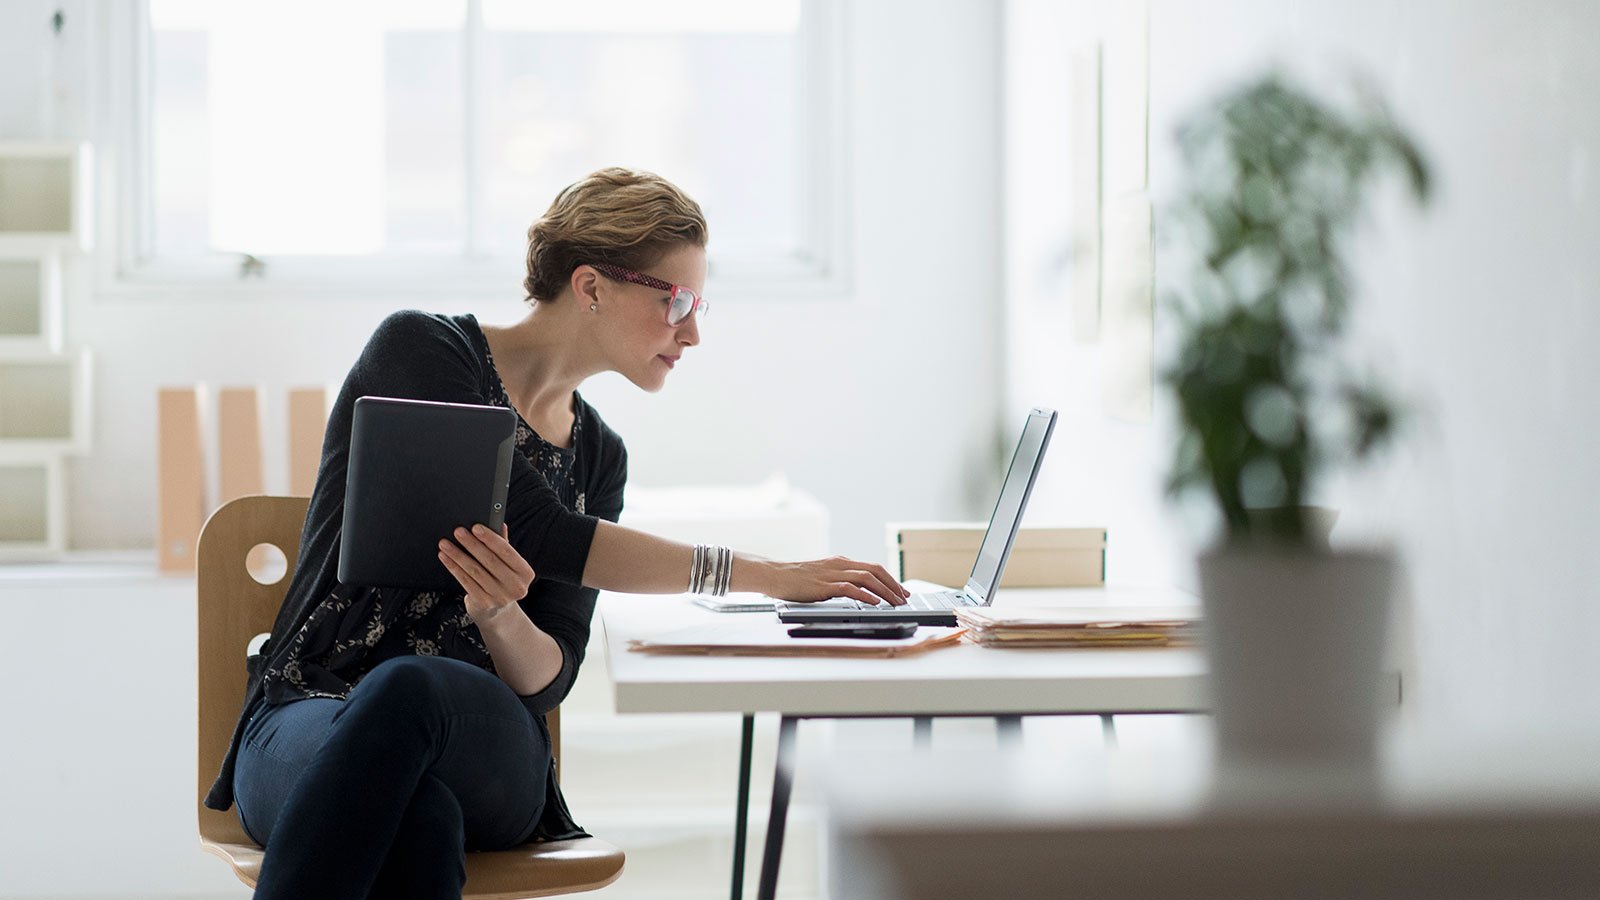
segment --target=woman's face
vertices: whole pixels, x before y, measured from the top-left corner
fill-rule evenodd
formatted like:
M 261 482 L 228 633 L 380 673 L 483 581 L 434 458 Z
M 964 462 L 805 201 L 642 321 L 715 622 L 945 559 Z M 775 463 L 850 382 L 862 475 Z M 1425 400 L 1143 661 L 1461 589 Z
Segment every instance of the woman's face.
M 668 324 L 667 313 L 671 301 L 670 292 L 601 276 L 596 281 L 602 338 L 612 368 L 642 389 L 651 392 L 659 391 L 686 349 L 699 343 L 699 312 L 694 313 L 675 326 Z M 707 266 L 704 249 L 689 243 L 674 249 L 640 273 L 690 290 L 702 297 Z

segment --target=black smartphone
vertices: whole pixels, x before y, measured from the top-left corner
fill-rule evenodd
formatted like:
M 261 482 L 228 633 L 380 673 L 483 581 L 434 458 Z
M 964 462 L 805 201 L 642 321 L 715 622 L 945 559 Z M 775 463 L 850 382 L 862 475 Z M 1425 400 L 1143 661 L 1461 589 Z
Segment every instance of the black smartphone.
M 917 623 L 897 621 L 893 622 L 816 623 L 798 625 L 788 629 L 787 634 L 792 637 L 818 637 L 884 639 L 898 639 L 912 636 L 917 628 Z

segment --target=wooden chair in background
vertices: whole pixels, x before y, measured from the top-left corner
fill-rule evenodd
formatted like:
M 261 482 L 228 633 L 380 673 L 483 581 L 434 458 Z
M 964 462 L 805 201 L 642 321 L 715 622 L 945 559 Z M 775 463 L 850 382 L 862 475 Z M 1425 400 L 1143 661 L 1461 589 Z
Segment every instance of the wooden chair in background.
M 227 503 L 210 516 L 200 534 L 198 553 L 198 750 L 197 795 L 198 827 L 202 848 L 228 862 L 240 880 L 254 888 L 264 851 L 245 834 L 234 812 L 213 811 L 202 804 L 227 750 L 244 699 L 246 650 L 251 639 L 270 630 L 296 564 L 299 541 L 309 502 L 305 497 L 247 496 Z M 595 837 L 574 840 L 530 843 L 507 851 L 467 853 L 465 897 L 481 900 L 518 900 L 599 889 L 618 879 L 625 861 L 622 850 Z M 559 709 L 547 715 L 558 768 L 560 755 Z M 273 567 L 262 544 L 280 550 L 283 560 Z

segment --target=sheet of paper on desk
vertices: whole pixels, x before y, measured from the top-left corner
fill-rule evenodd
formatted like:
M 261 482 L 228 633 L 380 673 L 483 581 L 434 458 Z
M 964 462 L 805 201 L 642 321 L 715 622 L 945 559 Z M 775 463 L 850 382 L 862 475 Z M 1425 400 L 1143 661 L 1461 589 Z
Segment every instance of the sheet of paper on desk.
M 735 592 L 722 597 L 704 596 L 696 596 L 692 599 L 695 604 L 715 612 L 775 612 L 777 602 L 772 598 L 758 593 L 744 592 Z
M 668 632 L 646 639 L 629 641 L 629 650 L 659 654 L 851 657 L 888 657 L 910 655 L 958 643 L 964 628 L 922 626 L 911 637 L 890 640 L 878 639 L 796 638 L 787 636 L 788 625 L 772 621 L 759 622 L 740 621 L 692 626 Z

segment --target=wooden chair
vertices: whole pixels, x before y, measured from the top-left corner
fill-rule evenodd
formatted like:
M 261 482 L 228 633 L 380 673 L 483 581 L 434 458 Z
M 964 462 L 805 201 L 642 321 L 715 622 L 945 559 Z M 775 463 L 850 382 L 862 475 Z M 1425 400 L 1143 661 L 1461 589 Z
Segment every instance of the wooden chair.
M 246 647 L 253 637 L 270 630 L 297 560 L 299 540 L 309 501 L 303 497 L 248 496 L 226 503 L 209 518 L 200 535 L 198 553 L 198 827 L 202 848 L 228 862 L 240 880 L 254 888 L 264 851 L 245 834 L 234 812 L 208 809 L 202 802 L 224 758 L 244 698 Z M 618 879 L 624 864 L 624 853 L 616 847 L 594 837 L 574 840 L 531 843 L 507 851 L 467 853 L 465 897 L 483 900 L 517 900 L 598 889 Z M 262 543 L 278 548 L 287 560 L 286 573 L 272 584 L 260 584 L 247 568 L 247 554 Z M 548 713 L 554 755 L 559 765 L 559 710 Z

